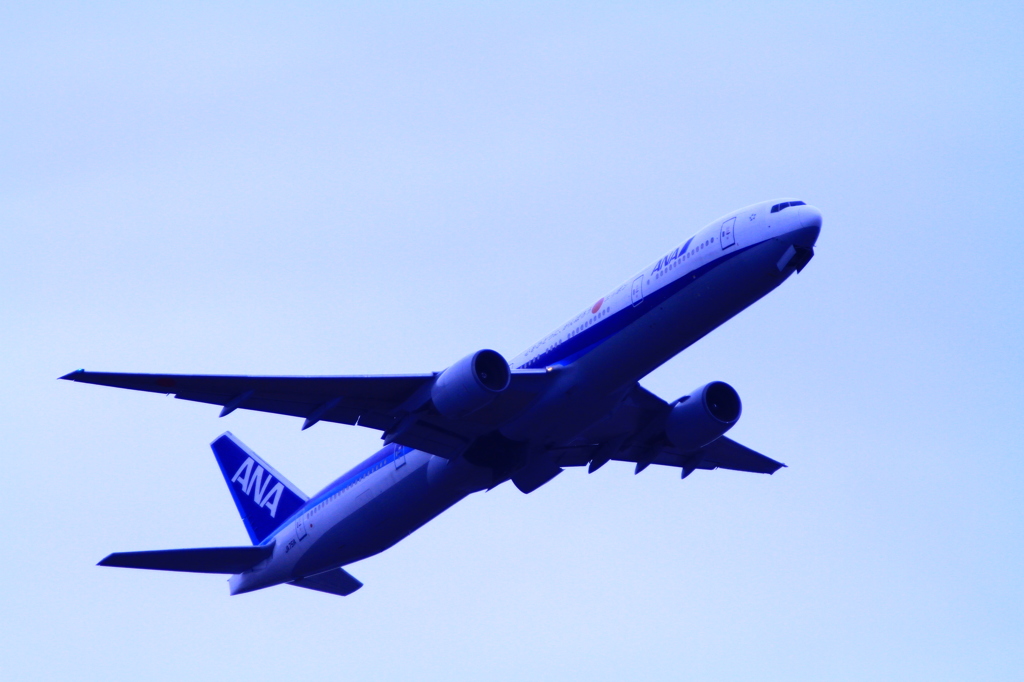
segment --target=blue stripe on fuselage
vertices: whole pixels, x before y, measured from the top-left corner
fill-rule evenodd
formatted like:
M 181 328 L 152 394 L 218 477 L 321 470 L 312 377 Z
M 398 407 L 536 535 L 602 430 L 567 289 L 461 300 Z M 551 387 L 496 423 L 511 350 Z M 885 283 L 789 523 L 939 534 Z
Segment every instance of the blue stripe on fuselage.
M 747 247 L 721 255 L 714 260 L 680 276 L 644 297 L 642 305 L 634 306 L 629 305 L 520 366 L 526 368 L 570 363 L 589 352 L 646 314 L 650 308 L 660 304 L 729 259 L 757 245 L 753 244 Z M 384 447 L 331 483 L 313 497 L 260 544 L 267 544 L 273 541 L 276 535 L 308 511 L 382 467 L 395 461 L 399 445 L 391 444 Z M 408 454 L 411 450 L 406 449 L 402 454 Z
M 558 345 L 522 364 L 519 368 L 525 369 L 568 364 L 583 356 L 640 318 L 653 306 L 657 306 L 721 264 L 758 244 L 753 244 L 741 249 L 723 254 L 714 260 L 680 276 L 644 297 L 642 304 L 635 306 L 627 306 L 590 327 L 570 337 Z

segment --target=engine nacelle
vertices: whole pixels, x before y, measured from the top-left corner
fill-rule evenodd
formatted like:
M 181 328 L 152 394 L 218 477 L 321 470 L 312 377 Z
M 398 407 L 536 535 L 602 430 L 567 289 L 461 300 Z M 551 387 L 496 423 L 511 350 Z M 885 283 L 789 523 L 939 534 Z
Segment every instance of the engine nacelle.
M 438 377 L 431 390 L 431 398 L 437 411 L 445 417 L 456 419 L 470 414 L 484 407 L 493 401 L 497 395 L 506 389 L 510 382 L 511 372 L 507 361 L 496 351 L 484 349 L 472 354 L 453 364 Z
M 695 450 L 707 445 L 721 436 L 737 422 L 740 416 L 742 407 L 738 394 L 730 385 L 716 380 L 700 388 L 679 400 L 672 409 L 666 420 L 665 431 L 668 438 L 675 446 L 685 451 Z

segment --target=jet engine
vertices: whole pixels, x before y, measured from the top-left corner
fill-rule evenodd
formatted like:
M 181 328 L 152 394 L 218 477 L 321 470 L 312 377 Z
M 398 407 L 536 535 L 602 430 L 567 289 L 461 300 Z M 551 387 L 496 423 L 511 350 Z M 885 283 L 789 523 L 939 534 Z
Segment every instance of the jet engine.
M 453 419 L 464 417 L 486 406 L 494 400 L 496 396 L 507 388 L 510 382 L 511 372 L 507 361 L 496 351 L 484 349 L 467 356 L 446 369 L 436 380 L 431 390 L 431 398 L 437 411 L 444 416 Z
M 665 431 L 668 438 L 675 446 L 684 451 L 695 450 L 707 445 L 721 436 L 737 422 L 741 413 L 741 403 L 738 393 L 729 385 L 723 382 L 717 381 L 707 384 L 676 402 L 666 420 Z

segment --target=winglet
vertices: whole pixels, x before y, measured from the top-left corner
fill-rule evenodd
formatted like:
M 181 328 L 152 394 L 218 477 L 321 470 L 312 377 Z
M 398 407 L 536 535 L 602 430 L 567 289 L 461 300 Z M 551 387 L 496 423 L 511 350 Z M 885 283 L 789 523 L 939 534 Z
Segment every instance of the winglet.
M 84 368 L 80 368 L 62 376 L 57 379 L 62 380 L 68 380 L 75 381 L 75 375 L 77 375 L 85 372 Z

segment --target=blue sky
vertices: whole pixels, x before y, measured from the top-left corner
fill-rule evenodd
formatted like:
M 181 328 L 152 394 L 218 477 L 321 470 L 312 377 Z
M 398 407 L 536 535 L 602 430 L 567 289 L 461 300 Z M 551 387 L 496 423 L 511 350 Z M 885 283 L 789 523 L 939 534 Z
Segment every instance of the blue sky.
M 10 679 L 265 679 L 327 675 L 356 679 L 1008 679 L 1024 665 L 1024 509 L 1021 231 L 1016 225 L 1024 178 L 1022 8 L 1013 3 L 705 4 L 700 5 L 502 4 L 108 5 L 13 3 L 0 8 L 0 336 L 8 387 L 0 397 L 6 488 L 0 656 Z M 326 423 L 301 433 L 299 420 L 237 412 L 219 421 L 214 407 L 54 380 L 70 370 L 309 374 L 434 371 L 483 346 L 512 357 L 717 216 L 753 202 L 793 195 L 818 206 L 826 217 L 816 257 L 803 273 L 645 379 L 643 385 L 670 400 L 716 378 L 735 385 L 745 404 L 734 438 L 790 465 L 773 477 L 701 471 L 680 483 L 677 472 L 610 464 L 591 476 L 574 469 L 527 497 L 508 485 L 467 499 L 396 547 L 350 569 L 367 587 L 345 599 L 284 587 L 231 598 L 222 578 L 95 568 L 110 551 L 239 544 L 247 540 L 207 445 L 228 428 L 309 493 L 374 450 L 378 434 Z

